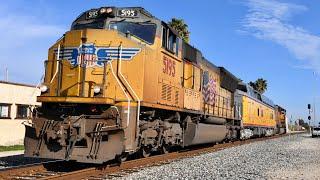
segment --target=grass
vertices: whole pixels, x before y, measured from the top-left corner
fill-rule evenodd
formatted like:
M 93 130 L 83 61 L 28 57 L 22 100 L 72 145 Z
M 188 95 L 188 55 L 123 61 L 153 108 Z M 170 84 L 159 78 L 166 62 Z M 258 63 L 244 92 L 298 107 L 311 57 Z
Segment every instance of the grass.
M 0 152 L 9 151 L 24 150 L 24 145 L 15 145 L 11 146 L 0 146 Z

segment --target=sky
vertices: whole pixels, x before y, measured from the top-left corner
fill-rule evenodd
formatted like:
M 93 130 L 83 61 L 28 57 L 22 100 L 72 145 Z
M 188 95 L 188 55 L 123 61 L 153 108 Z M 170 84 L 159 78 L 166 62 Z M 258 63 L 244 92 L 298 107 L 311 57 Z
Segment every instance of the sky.
M 115 6 L 124 7 L 141 6 L 163 21 L 168 21 L 173 17 L 182 18 L 189 26 L 191 44 L 201 50 L 204 56 L 216 65 L 223 66 L 235 75 L 246 82 L 254 81 L 258 78 L 265 78 L 268 82 L 268 89 L 265 94 L 276 103 L 287 109 L 288 117 L 293 121 L 299 118 L 307 119 L 308 114 L 307 103 L 316 104 L 316 117 L 320 117 L 320 22 L 319 0 L 199 0 L 195 1 L 169 0 L 154 1 L 150 0 L 99 0 L 95 1 L 75 0 L 57 0 L 53 1 L 45 0 L 11 0 L 0 4 L 0 44 L 0 80 L 5 79 L 5 68 L 9 69 L 9 81 L 33 84 L 38 84 L 44 71 L 43 61 L 47 59 L 48 48 L 68 30 L 73 20 L 85 10 L 105 6 Z

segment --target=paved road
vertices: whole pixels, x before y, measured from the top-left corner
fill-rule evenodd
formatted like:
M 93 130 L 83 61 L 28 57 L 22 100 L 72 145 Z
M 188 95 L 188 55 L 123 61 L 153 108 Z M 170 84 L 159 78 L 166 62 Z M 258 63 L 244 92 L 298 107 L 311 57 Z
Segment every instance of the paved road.
M 0 158 L 3 157 L 11 156 L 22 155 L 24 154 L 24 150 L 19 150 L 17 151 L 10 151 L 0 152 Z

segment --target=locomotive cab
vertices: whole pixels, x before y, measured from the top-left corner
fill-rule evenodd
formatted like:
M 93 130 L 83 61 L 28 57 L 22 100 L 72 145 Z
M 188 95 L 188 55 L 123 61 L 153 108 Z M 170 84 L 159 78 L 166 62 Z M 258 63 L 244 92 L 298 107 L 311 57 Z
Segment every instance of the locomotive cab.
M 162 43 L 159 39 L 161 23 L 142 8 L 125 8 L 104 7 L 97 9 L 92 9 L 83 13 L 72 23 L 71 30 L 65 33 L 49 50 L 48 59 L 45 63 L 45 74 L 44 81 L 41 87 L 42 94 L 38 97 L 38 101 L 42 103 L 42 107 L 38 108 L 31 124 L 26 125 L 25 156 L 58 159 L 75 159 L 81 162 L 101 163 L 114 158 L 122 154 L 136 151 L 138 134 L 136 130 L 139 123 L 140 103 L 143 99 L 145 73 L 144 68 L 147 60 L 151 60 L 156 55 L 152 52 Z M 100 149 L 110 149 L 104 152 Z
M 148 12 L 141 8 L 137 8 L 119 9 L 112 7 L 106 8 L 105 7 L 98 9 L 93 9 L 86 12 L 81 15 L 72 23 L 71 30 L 96 29 L 115 30 L 127 36 L 128 37 L 133 36 L 138 39 L 141 43 L 145 43 L 150 45 L 154 44 L 157 27 L 156 21 L 155 23 L 151 17 L 152 17 Z

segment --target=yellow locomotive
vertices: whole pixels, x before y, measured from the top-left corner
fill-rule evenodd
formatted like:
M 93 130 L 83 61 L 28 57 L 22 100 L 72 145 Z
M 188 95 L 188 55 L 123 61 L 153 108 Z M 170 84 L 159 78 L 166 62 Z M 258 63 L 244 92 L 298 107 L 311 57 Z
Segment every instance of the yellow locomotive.
M 250 117 L 246 114 L 247 104 L 254 101 L 243 94 L 235 97 L 239 80 L 224 68 L 215 66 L 202 56 L 201 52 L 179 38 L 178 33 L 164 22 L 156 18 L 144 9 L 139 7 L 120 8 L 114 7 L 102 7 L 84 12 L 72 23 L 71 30 L 65 33 L 49 50 L 48 59 L 45 63 L 45 77 L 41 89 L 42 93 L 37 100 L 42 103 L 42 107 L 34 110 L 32 123 L 26 125 L 25 146 L 25 156 L 34 157 L 72 160 L 89 163 L 102 163 L 115 158 L 123 161 L 129 154 L 138 153 L 145 157 L 155 151 L 168 152 L 173 147 L 183 147 L 198 144 L 218 142 L 242 138 L 246 123 L 252 122 L 255 127 L 262 123 L 251 119 L 261 116 Z M 268 128 L 268 132 L 275 129 L 274 119 L 263 118 L 263 122 Z M 264 104 L 262 110 L 266 117 L 274 113 L 271 106 Z M 242 115 L 245 120 L 242 123 Z
M 249 138 L 253 136 L 263 136 L 261 135 L 269 136 L 274 135 L 276 127 L 275 106 L 273 102 L 269 99 L 255 90 L 247 84 L 239 83 L 235 96 L 236 101 L 241 102 L 241 108 L 239 111 L 240 116 L 242 116 L 238 118 L 242 119 L 242 129 L 241 138 L 245 139 Z

